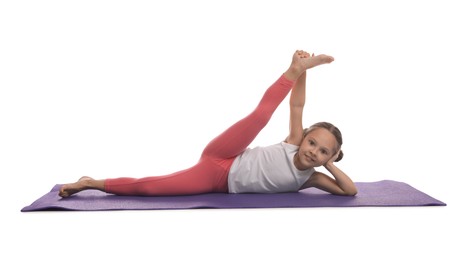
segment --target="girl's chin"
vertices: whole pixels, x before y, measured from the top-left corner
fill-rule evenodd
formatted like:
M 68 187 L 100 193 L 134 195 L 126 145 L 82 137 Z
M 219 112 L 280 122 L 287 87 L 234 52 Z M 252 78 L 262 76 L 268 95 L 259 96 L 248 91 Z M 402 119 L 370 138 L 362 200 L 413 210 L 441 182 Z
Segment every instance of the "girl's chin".
M 322 166 L 322 165 L 315 162 L 310 162 L 305 165 L 306 167 L 306 168 L 310 169 L 308 168 L 314 168 Z
M 303 166 L 305 170 L 312 168 L 318 167 L 319 165 L 314 162 L 306 162 Z
M 318 163 L 312 160 L 306 160 L 305 163 L 304 162 L 306 168 L 311 168 L 320 166 Z

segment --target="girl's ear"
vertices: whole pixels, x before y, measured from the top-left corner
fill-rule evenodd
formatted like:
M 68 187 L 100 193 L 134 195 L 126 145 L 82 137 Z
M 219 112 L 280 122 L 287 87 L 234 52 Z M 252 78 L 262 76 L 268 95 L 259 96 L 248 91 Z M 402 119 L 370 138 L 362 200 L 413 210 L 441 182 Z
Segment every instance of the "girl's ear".
M 303 131 L 303 137 L 304 139 L 309 132 L 309 128 L 304 128 Z

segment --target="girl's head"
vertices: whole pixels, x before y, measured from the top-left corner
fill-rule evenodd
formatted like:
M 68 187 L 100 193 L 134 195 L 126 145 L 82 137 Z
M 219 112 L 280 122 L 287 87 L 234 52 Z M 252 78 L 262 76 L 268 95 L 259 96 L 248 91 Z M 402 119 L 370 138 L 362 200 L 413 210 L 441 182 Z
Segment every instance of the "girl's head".
M 304 135 L 305 139 L 308 134 L 316 129 L 321 128 L 326 130 L 332 134 L 336 141 L 336 144 L 332 151 L 333 152 L 332 156 L 333 155 L 340 150 L 339 156 L 337 158 L 335 161 L 336 162 L 340 161 L 343 157 L 343 153 L 340 149 L 343 143 L 342 135 L 340 130 L 335 126 L 332 124 L 328 122 L 319 122 L 314 124 L 308 128 L 304 129 Z
M 334 160 L 337 162 L 343 158 L 343 154 L 341 150 L 342 142 L 342 135 L 339 129 L 332 124 L 327 122 L 320 122 L 314 124 L 308 128 L 304 129 L 304 137 L 299 147 L 298 158 L 299 164 L 304 168 L 315 167 L 324 165 L 339 151 L 338 157 Z

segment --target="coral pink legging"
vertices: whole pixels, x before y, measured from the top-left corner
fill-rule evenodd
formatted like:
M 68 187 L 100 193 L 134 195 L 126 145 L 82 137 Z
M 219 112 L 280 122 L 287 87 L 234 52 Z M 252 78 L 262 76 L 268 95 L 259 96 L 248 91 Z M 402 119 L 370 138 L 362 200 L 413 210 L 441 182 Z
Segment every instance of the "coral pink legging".
M 117 178 L 105 180 L 105 192 L 120 195 L 156 196 L 169 195 L 185 195 L 216 192 L 228 193 L 228 176 L 229 170 L 235 158 L 245 150 L 270 120 L 272 115 L 279 105 L 289 93 L 293 86 L 294 82 L 286 78 L 283 74 L 275 83 L 268 88 L 254 111 L 244 118 L 240 120 L 210 142 L 205 148 L 198 163 L 190 168 L 167 175 L 161 176 L 155 176 L 136 179 L 134 178 Z

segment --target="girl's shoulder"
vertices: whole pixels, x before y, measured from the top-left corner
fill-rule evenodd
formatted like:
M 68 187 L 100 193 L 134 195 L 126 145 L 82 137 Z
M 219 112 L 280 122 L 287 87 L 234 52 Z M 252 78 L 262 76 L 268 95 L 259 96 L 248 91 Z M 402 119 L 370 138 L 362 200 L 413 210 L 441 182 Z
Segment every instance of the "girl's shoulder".
M 283 141 L 279 144 L 282 146 L 287 149 L 288 149 L 292 151 L 297 151 L 299 148 L 299 146 L 294 144 L 289 143 L 285 141 Z

